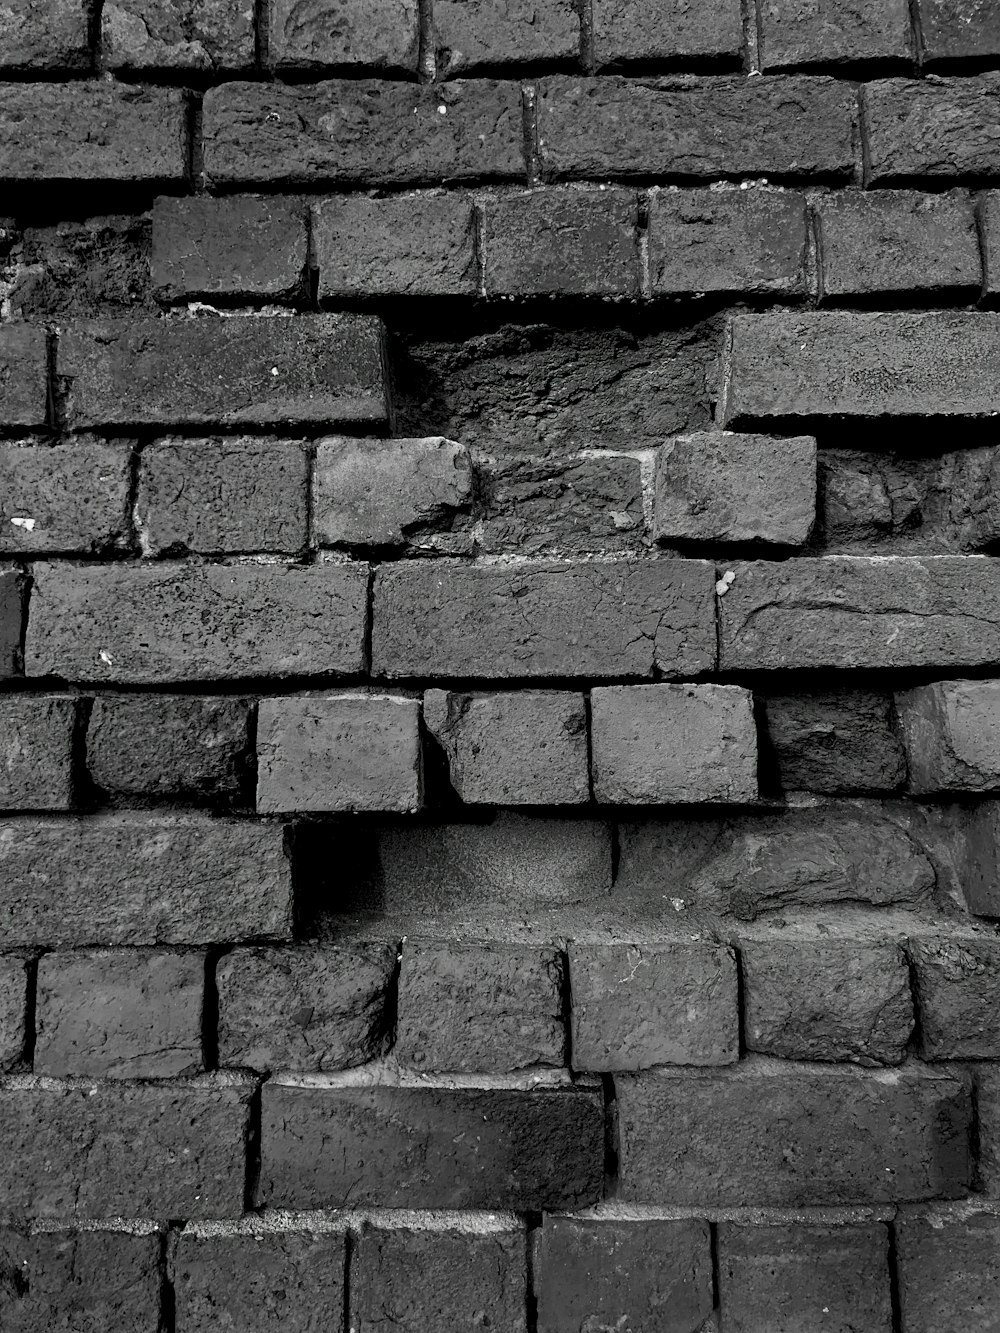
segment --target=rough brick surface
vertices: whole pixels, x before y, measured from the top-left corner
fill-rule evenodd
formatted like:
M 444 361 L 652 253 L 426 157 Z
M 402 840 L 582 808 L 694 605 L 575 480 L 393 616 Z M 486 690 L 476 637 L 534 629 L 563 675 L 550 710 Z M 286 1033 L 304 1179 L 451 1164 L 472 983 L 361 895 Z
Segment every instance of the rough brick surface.
M 741 12 L 738 0 L 672 0 L 665 4 L 657 0 L 595 0 L 592 17 L 594 56 L 599 66 L 661 59 L 683 61 L 710 58 L 728 58 L 735 62 L 743 43 Z
M 12 955 L 0 955 L 0 1073 L 15 1070 L 21 1066 L 25 1055 L 26 1023 L 28 995 L 28 971 L 25 959 Z
M 835 693 L 783 694 L 763 697 L 766 736 L 765 755 L 776 763 L 778 780 L 785 792 L 802 789 L 832 794 L 871 791 L 892 791 L 898 789 L 907 777 L 904 750 L 893 723 L 893 702 L 889 695 L 875 691 L 848 690 Z
M 863 0 L 763 0 L 759 7 L 760 58 L 763 69 L 782 69 L 842 62 L 864 62 L 881 59 L 902 61 L 914 58 L 908 0 L 886 0 L 872 7 Z
M 996 873 L 997 858 L 1000 854 L 1000 805 L 995 801 L 986 801 L 974 807 L 966 833 L 966 850 L 967 856 L 963 886 L 964 899 L 971 913 L 988 917 L 1000 917 L 1000 886 Z
M 130 451 L 126 446 L 81 439 L 69 445 L 29 444 L 2 444 L 0 452 L 0 554 L 53 554 L 98 555 L 120 551 L 128 540 L 130 521 L 128 511 Z
M 433 9 L 435 58 L 439 77 L 448 77 L 493 67 L 577 59 L 580 47 L 580 17 L 576 6 L 569 0 L 509 0 L 500 5 L 490 0 L 439 0 Z
M 22 670 L 23 610 L 25 587 L 24 580 L 16 568 L 0 567 L 0 680 L 20 675 Z
M 105 69 L 126 72 L 155 72 L 160 70 L 247 71 L 254 65 L 254 11 L 252 0 L 108 0 L 101 9 L 101 62 Z
M 18 0 L 6 7 L 0 20 L 0 70 L 86 70 L 90 64 L 87 15 L 87 7 L 78 0 Z
M 979 1138 L 979 1154 L 977 1187 L 989 1197 L 995 1199 L 1000 1195 L 1000 1065 L 982 1063 L 974 1066 L 974 1077 Z
M 66 810 L 74 804 L 73 747 L 78 703 L 70 696 L 20 695 L 0 695 L 0 808 L 7 810 Z
M 0 353 L 4 367 L 0 375 L 0 425 L 38 427 L 45 425 L 47 420 L 47 398 L 46 379 L 47 343 L 45 330 L 39 326 L 24 324 L 4 325 L 0 332 Z
M 326 68 L 342 66 L 356 66 L 389 71 L 397 70 L 416 71 L 418 51 L 418 17 L 416 0 L 375 0 L 361 7 L 344 0 L 323 0 L 318 4 L 294 0 L 274 0 L 268 10 L 268 50 L 271 63 L 280 68 Z
M 1000 1267 L 997 1260 L 997 1245 L 1000 1238 L 1000 1218 L 993 1210 L 968 1210 L 961 1215 L 949 1216 L 943 1211 L 905 1209 L 895 1223 L 902 1326 L 906 1333 L 933 1333 L 942 1328 L 959 1328 L 974 1333 L 988 1333 L 995 1324 L 1000 1292 Z
M 148 213 L 113 213 L 100 216 L 65 220 L 50 226 L 26 226 L 12 252 L 21 259 L 9 272 L 11 312 L 27 319 L 123 314 L 156 313 L 150 290 L 149 259 L 151 225 Z
M 881 185 L 904 183 L 916 177 L 944 179 L 994 177 L 998 174 L 996 144 L 1000 123 L 1000 80 L 995 73 L 980 77 L 929 81 L 894 79 L 864 84 L 860 95 L 866 135 L 866 183 Z
M 910 785 L 914 792 L 957 791 L 991 791 L 1000 787 L 1000 755 L 996 749 L 1000 738 L 1000 682 L 955 680 L 926 685 L 897 695 L 896 705 L 907 755 Z
M 1000 18 L 990 0 L 920 0 L 921 29 L 925 60 L 928 64 L 970 58 L 983 60 L 1000 54 Z
M 916 997 L 920 1021 L 920 1051 L 928 1060 L 1000 1058 L 1000 1036 L 997 1029 L 1000 1016 L 1000 940 L 993 936 L 941 934 L 915 937 L 908 942 L 914 970 Z

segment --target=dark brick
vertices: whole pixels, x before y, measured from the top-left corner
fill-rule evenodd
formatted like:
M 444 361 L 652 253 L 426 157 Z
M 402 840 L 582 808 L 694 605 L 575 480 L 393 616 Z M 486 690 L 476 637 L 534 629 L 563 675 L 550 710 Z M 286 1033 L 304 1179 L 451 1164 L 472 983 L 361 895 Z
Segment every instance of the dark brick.
M 24 958 L 11 955 L 0 955 L 0 1073 L 18 1069 L 23 1063 L 25 1052 L 28 993 L 28 966 Z M 0 1300 L 2 1302 L 3 1282 L 0 1276 Z
M 91 779 L 106 792 L 116 795 L 235 800 L 245 793 L 249 761 L 249 722 L 251 705 L 247 699 L 223 697 L 176 696 L 157 694 L 100 695 L 92 701 L 87 737 L 86 762 Z
M 961 1329 L 963 1333 L 990 1333 L 996 1326 L 997 1310 L 1000 1306 L 1000 1263 L 997 1256 L 1000 1239 L 1000 1216 L 991 1209 L 967 1209 L 951 1212 L 941 1209 L 935 1211 L 903 1209 L 895 1223 L 902 1328 L 905 1333 L 937 1333 L 944 1329 Z
M 594 0 L 592 17 L 594 57 L 599 66 L 632 62 L 726 58 L 735 62 L 743 46 L 740 0 L 652 0 Z
M 67 422 L 76 430 L 96 425 L 184 424 L 271 425 L 296 422 L 353 423 L 381 422 L 386 416 L 381 322 L 370 317 L 354 315 L 313 315 L 266 318 L 252 317 L 77 321 L 68 326 L 58 342 L 58 372 Z
M 209 1218 L 239 1215 L 243 1206 L 247 1121 L 252 1084 L 211 1077 L 175 1084 L 116 1083 L 69 1085 L 50 1082 L 0 1088 L 0 1146 L 11 1167 L 0 1182 L 0 1210 L 9 1218 Z
M 1000 738 L 1000 681 L 937 681 L 896 695 L 896 705 L 907 755 L 910 789 L 917 793 L 952 791 L 988 792 L 1000 789 L 1000 765 L 996 746 Z
M 524 178 L 520 85 L 483 80 L 439 86 L 348 79 L 307 85 L 231 82 L 209 90 L 204 101 L 205 170 L 216 186 L 264 183 L 358 183 L 364 185 L 434 183 L 485 177 Z
M 688 78 L 627 80 L 613 76 L 594 78 L 555 76 L 540 80 L 538 105 L 539 149 L 544 174 L 553 179 L 596 178 L 662 175 L 706 178 L 770 175 L 851 177 L 854 170 L 853 123 L 854 111 L 852 90 L 833 80 L 816 78 L 760 79 L 732 78 L 698 79 Z
M 356 66 L 386 72 L 399 71 L 416 72 L 418 58 L 418 13 L 416 0 L 370 0 L 362 7 L 348 0 L 323 0 L 319 3 L 305 3 L 301 0 L 272 0 L 268 13 L 268 55 L 270 63 L 278 68 L 321 69 Z
M 167 196 L 156 199 L 153 210 L 150 276 L 158 298 L 171 302 L 194 296 L 264 296 L 275 299 L 300 294 L 307 261 L 307 213 L 302 201 L 271 196 L 234 196 L 226 198 L 180 198 Z
M 1000 177 L 1000 155 L 997 144 L 1000 127 L 1000 75 L 988 74 L 981 77 L 946 80 L 891 79 L 863 84 L 860 93 L 866 140 L 866 184 L 894 184 L 914 178 Z
M 281 827 L 272 824 L 182 816 L 120 815 L 84 819 L 21 819 L 8 821 L 0 831 L 0 926 L 6 947 L 45 946 L 176 944 L 289 937 L 291 925 L 291 886 Z
M 891 1073 L 865 1073 L 841 1066 L 825 1068 L 745 1059 L 730 1070 L 661 1072 L 616 1077 L 620 1130 L 621 1199 L 707 1208 L 743 1205 L 790 1207 L 874 1203 L 960 1197 L 969 1189 L 970 1092 L 962 1079 L 912 1067 Z
M 0 444 L 0 554 L 33 554 L 50 553 L 92 555 L 119 551 L 127 545 L 130 524 L 128 501 L 131 448 L 82 439 L 72 444 Z
M 807 1329 L 822 1329 L 834 1333 L 888 1333 L 894 1328 L 890 1291 L 888 1234 L 885 1225 L 811 1225 L 801 1222 L 790 1224 L 750 1225 L 722 1222 L 718 1232 L 722 1333 L 803 1333 Z
M 161 440 L 146 447 L 140 452 L 135 514 L 137 533 L 144 555 L 219 554 L 258 552 L 293 554 L 306 546 L 309 469 L 307 450 L 299 442 L 227 438 L 204 440 Z
M 1000 858 L 1000 802 L 984 801 L 973 807 L 968 825 L 965 831 L 966 845 L 966 859 L 962 881 L 962 894 L 970 912 L 976 915 L 1000 918 L 1000 882 L 997 875 L 997 865 Z
M 903 749 L 892 723 L 892 696 L 874 691 L 851 690 L 828 693 L 764 696 L 767 741 L 783 791 L 806 790 L 831 794 L 897 790 L 907 778 Z
M 576 60 L 580 49 L 580 13 L 572 0 L 544 0 L 540 3 L 523 0 L 499 4 L 494 0 L 437 0 L 433 12 L 433 37 L 438 78 L 507 65 Z
M 377 1205 L 386 1207 L 512 1209 L 520 1211 L 573 1209 L 596 1202 L 603 1188 L 603 1109 L 598 1091 L 569 1088 L 500 1089 L 369 1086 L 318 1089 L 267 1084 L 262 1089 L 262 1162 L 259 1201 L 274 1209 Z
M 308 567 L 280 565 L 194 565 L 182 564 L 92 565 L 35 564 L 30 617 L 25 650 L 28 676 L 59 675 L 82 681 L 149 684 L 260 676 L 282 677 L 318 673 L 355 673 L 363 669 L 363 642 L 368 576 L 367 566 L 323 564 Z
M 979 1157 L 977 1179 L 977 1189 L 994 1199 L 1000 1195 L 1000 1065 L 981 1063 L 974 1066 L 979 1146 Z
M 34 1073 L 61 1077 L 80 1075 L 97 1078 L 167 1078 L 200 1072 L 202 1065 L 202 1014 L 206 963 L 202 953 L 151 953 L 133 951 L 45 954 L 38 964 Z
M 54 225 L 25 227 L 19 256 L 10 278 L 10 305 L 12 314 L 28 319 L 56 319 L 126 314 L 131 317 L 156 311 L 150 288 L 151 223 L 148 213 L 138 214 L 116 214 L 62 221 Z
M 265 1073 L 274 1070 L 312 1072 L 335 1070 L 366 1063 L 384 1053 L 393 1019 L 388 1011 L 389 993 L 396 968 L 396 949 L 394 945 L 372 943 L 348 947 L 238 948 L 221 958 L 216 971 L 219 1017 L 218 1046 L 221 1066 L 248 1067 Z
M 930 65 L 943 61 L 964 59 L 983 60 L 1000 55 L 1000 16 L 991 0 L 920 0 L 919 7 L 924 62 Z
M 0 810 L 66 810 L 73 805 L 73 743 L 78 701 L 69 696 L 50 695 L 0 694 Z
M 252 0 L 108 0 L 101 8 L 101 34 L 100 57 L 103 68 L 119 71 L 156 72 L 160 70 L 243 71 L 253 68 L 255 58 L 254 11 Z
M 976 1059 L 1000 1059 L 1000 941 L 993 936 L 965 931 L 957 935 L 938 934 L 918 936 L 909 941 L 920 1021 L 920 1050 L 923 1057 L 929 1060 Z
M 45 425 L 47 418 L 47 341 L 45 329 L 40 326 L 21 324 L 6 324 L 0 331 L 0 425 L 36 427 Z
M 94 81 L 56 83 L 6 83 L 0 92 L 0 179 L 7 183 L 54 181 L 149 183 L 184 182 L 187 175 L 188 140 L 186 96 L 181 90 Z
M 488 566 L 415 562 L 381 566 L 376 573 L 373 618 L 373 673 L 390 678 L 431 675 L 486 678 L 564 676 L 651 676 L 655 668 L 667 675 L 686 675 L 712 668 L 715 654 L 711 565 L 701 561 L 658 560 L 635 564 L 623 561 Z M 578 632 L 582 623 L 589 625 L 585 637 Z
M 25 582 L 18 569 L 0 567 L 0 680 L 21 675 L 23 606 Z
M 863 0 L 766 0 L 759 7 L 760 62 L 763 69 L 783 69 L 814 65 L 885 60 L 913 61 L 914 55 L 908 0 L 885 0 L 873 6 Z
M 87 4 L 83 0 L 13 0 L 0 17 L 0 70 L 87 70 L 90 64 Z
M 553 294 L 639 296 L 641 278 L 637 231 L 638 211 L 636 192 L 604 187 L 589 192 L 573 187 L 560 187 L 502 194 L 485 199 L 482 204 L 481 244 L 484 255 L 484 285 L 486 294 L 525 296 Z

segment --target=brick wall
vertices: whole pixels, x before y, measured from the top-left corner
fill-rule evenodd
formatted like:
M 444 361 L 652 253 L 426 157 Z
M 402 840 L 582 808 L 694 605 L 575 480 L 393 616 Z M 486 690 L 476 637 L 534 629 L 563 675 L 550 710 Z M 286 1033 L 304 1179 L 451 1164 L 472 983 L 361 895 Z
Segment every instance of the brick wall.
M 0 19 L 0 755 L 0 1329 L 14 1333 L 389 1333 L 995 1333 L 1000 1326 L 1000 91 L 1000 9 L 980 0 L 185 0 L 9 0 Z

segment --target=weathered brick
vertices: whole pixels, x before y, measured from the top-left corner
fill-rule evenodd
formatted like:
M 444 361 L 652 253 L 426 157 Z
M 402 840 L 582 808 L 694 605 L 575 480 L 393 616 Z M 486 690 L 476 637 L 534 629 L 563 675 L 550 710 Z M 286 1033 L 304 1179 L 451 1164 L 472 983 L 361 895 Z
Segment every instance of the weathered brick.
M 368 575 L 367 566 L 322 564 L 313 566 L 168 564 L 84 566 L 36 563 L 25 649 L 28 676 L 59 675 L 83 681 L 148 684 L 260 676 L 274 677 L 359 672 L 364 667 L 364 628 Z
M 721 1326 L 723 1333 L 799 1333 L 807 1329 L 822 1329 L 837 1333 L 863 1329 L 865 1333 L 890 1333 L 893 1323 L 890 1289 L 888 1232 L 884 1224 L 854 1225 L 810 1225 L 806 1223 L 753 1225 L 722 1222 L 718 1231 Z
M 101 64 L 106 69 L 131 72 L 181 69 L 205 71 L 245 71 L 253 68 L 255 56 L 253 0 L 107 0 L 101 10 Z
M 890 79 L 863 84 L 860 94 L 866 141 L 866 183 L 882 185 L 902 183 L 912 178 L 997 177 L 1000 173 L 997 141 L 1000 130 L 1000 75 L 988 74 L 980 77 L 943 80 Z
M 0 1146 L 10 1166 L 0 1181 L 0 1210 L 9 1218 L 212 1218 L 238 1215 L 243 1209 L 247 1121 L 252 1084 L 210 1077 L 171 1084 L 127 1083 L 65 1084 L 46 1082 L 0 1087 Z
M 833 192 L 820 197 L 815 204 L 821 233 L 822 293 L 829 298 L 891 292 L 977 290 L 981 281 L 980 249 L 972 201 L 965 193 L 928 194 L 902 190 Z
M 833 80 L 816 78 L 754 79 L 724 77 L 712 79 L 677 78 L 631 81 L 613 76 L 594 78 L 554 76 L 540 80 L 538 103 L 539 149 L 544 174 L 553 179 L 596 178 L 658 175 L 707 178 L 766 175 L 850 177 L 854 169 L 852 91 Z
M 904 1059 L 914 1020 L 907 959 L 899 945 L 891 940 L 837 937 L 826 930 L 806 930 L 739 938 L 743 988 L 745 1045 L 749 1051 L 795 1060 L 820 1061 L 852 1061 L 863 1065 L 898 1064 Z
M 308 1208 L 350 1205 L 419 1208 L 508 1208 L 520 1211 L 570 1209 L 594 1203 L 601 1195 L 603 1168 L 603 1111 L 598 1091 L 567 1087 L 507 1089 L 371 1086 L 320 1088 L 282 1086 L 268 1081 L 262 1091 L 262 1160 L 259 1202 L 275 1208 Z
M 910 1066 L 891 1074 L 867 1073 L 842 1066 L 824 1068 L 752 1059 L 726 1070 L 624 1074 L 616 1078 L 620 1128 L 620 1192 L 623 1200 L 707 1207 L 750 1204 L 777 1207 L 877 1203 L 963 1196 L 969 1188 L 970 1093 L 963 1079 Z
M 17 568 L 0 568 L 0 680 L 20 675 L 22 670 L 22 630 L 25 581 Z
M 515 566 L 412 562 L 380 567 L 375 578 L 372 649 L 374 674 L 391 678 L 427 675 L 489 678 L 563 676 L 651 676 L 655 668 L 667 675 L 686 675 L 712 667 L 715 653 L 711 565 L 702 561 L 659 560 L 642 562 L 538 563 Z
M 4 325 L 0 330 L 0 423 L 4 426 L 21 426 L 34 427 L 45 426 L 47 418 L 47 339 L 45 330 L 42 326 L 18 323 Z
M 977 915 L 1000 918 L 1000 882 L 997 875 L 997 865 L 1000 860 L 1000 804 L 996 801 L 983 801 L 973 807 L 965 833 L 966 841 L 966 862 L 963 868 L 962 894 L 970 912 Z
M 484 257 L 484 284 L 486 295 L 600 295 L 639 296 L 641 276 L 637 233 L 638 209 L 636 192 L 613 188 L 586 191 L 569 186 L 493 195 L 482 202 L 481 243 Z
M 815 439 L 805 436 L 782 438 L 715 431 L 677 437 L 658 448 L 656 456 L 654 534 L 661 541 L 761 542 L 796 546 L 806 543 L 816 517 L 817 464 Z
M 90 64 L 87 6 L 79 0 L 13 0 L 0 17 L 0 70 L 87 70 Z
M 258 712 L 257 753 L 258 762 L 257 811 L 263 813 L 302 811 L 415 811 L 423 802 L 422 759 L 419 732 L 420 705 L 417 700 L 381 694 L 348 694 L 322 697 L 286 697 L 261 700 Z
M 720 604 L 720 664 L 723 669 L 803 667 L 938 667 L 992 664 L 1000 654 L 1000 563 L 985 558 L 940 556 L 927 558 L 835 556 L 778 563 L 760 562 L 734 565 L 735 578 Z
M 0 695 L 0 810 L 66 810 L 74 804 L 73 745 L 78 702 L 70 696 L 49 695 L 8 694 Z
M 252 317 L 74 321 L 58 340 L 58 374 L 66 420 L 76 430 L 96 425 L 273 425 L 296 422 L 353 423 L 382 422 L 387 414 L 381 321 L 361 315 L 313 315 L 266 318 Z
M 28 1000 L 28 969 L 25 959 L 12 955 L 0 955 L 0 1073 L 17 1069 L 22 1064 L 25 1054 L 27 1006 Z
M 305 85 L 230 82 L 209 90 L 204 100 L 205 170 L 217 186 L 264 183 L 356 183 L 365 185 L 433 183 L 486 177 L 523 178 L 524 171 L 520 85 L 483 80 L 432 86 L 364 80 L 344 80 Z
M 742 19 L 738 0 L 631 0 L 595 0 L 592 17 L 594 57 L 598 66 L 631 62 L 728 58 L 735 63 L 743 45 Z
M 545 1215 L 541 1229 L 534 1232 L 533 1276 L 538 1305 L 538 1333 L 576 1333 L 589 1328 L 658 1329 L 665 1333 L 691 1333 L 710 1319 L 713 1305 L 710 1237 L 707 1223 L 699 1221 L 583 1219 Z
M 438 436 L 421 439 L 366 440 L 347 437 L 331 437 L 318 442 L 313 481 L 313 531 L 319 545 L 368 547 L 399 546 L 418 538 L 423 532 L 447 525 L 456 512 L 469 506 L 474 488 L 468 451 L 462 445 Z
M 263 1072 L 278 1070 L 302 1072 L 330 1071 L 365 1063 L 385 1052 L 392 1022 L 388 996 L 396 966 L 396 950 L 394 945 L 371 943 L 348 947 L 238 948 L 223 957 L 217 966 L 219 1063 L 223 1066 L 248 1067 Z
M 144 555 L 221 554 L 256 552 L 293 554 L 306 546 L 309 472 L 307 449 L 300 442 L 225 438 L 206 440 L 161 440 L 146 447 L 140 452 L 135 518 L 138 535 Z
M 943 61 L 967 59 L 983 60 L 1000 54 L 1000 16 L 991 0 L 920 0 L 919 7 L 924 62 L 930 65 Z
M 906 779 L 906 764 L 902 746 L 893 724 L 893 696 L 867 689 L 823 693 L 764 696 L 762 701 L 766 723 L 765 755 L 776 763 L 778 780 L 783 791 L 806 790 L 830 794 L 897 790 Z
M 76 820 L 54 819 L 10 819 L 0 829 L 0 927 L 6 947 L 171 944 L 289 937 L 291 925 L 291 881 L 281 828 L 274 824 L 182 816 L 115 815 Z
M 763 69 L 783 69 L 815 65 L 885 60 L 912 61 L 914 54 L 908 0 L 886 0 L 874 6 L 862 0 L 764 0 L 759 9 L 760 62 Z
M 710 942 L 683 940 L 659 943 L 607 944 L 570 943 L 569 966 L 572 994 L 572 1062 L 575 1070 L 603 1072 L 644 1069 L 663 1064 L 718 1065 L 734 1062 L 739 1055 L 739 1024 L 736 962 L 731 949 Z
M 224 1235 L 189 1227 L 172 1234 L 169 1264 L 175 1305 L 174 1324 L 177 1333 L 211 1333 L 224 1327 L 247 1333 L 321 1333 L 344 1326 L 345 1232 L 296 1230 L 236 1231 Z
M 150 797 L 182 797 L 188 800 L 236 800 L 245 794 L 250 764 L 249 722 L 251 706 L 249 700 L 231 697 L 150 694 L 100 695 L 92 701 L 87 734 L 86 761 L 90 779 L 106 792 L 115 795 Z
M 757 741 L 751 692 L 736 686 L 659 684 L 647 686 L 613 686 L 591 690 L 593 777 L 595 799 L 609 803 L 751 802 L 757 800 Z
M 319 69 L 343 67 L 362 67 L 380 71 L 416 71 L 418 56 L 418 13 L 416 0 L 371 0 L 361 7 L 346 0 L 332 0 L 303 4 L 301 0 L 273 0 L 268 12 L 268 55 L 270 63 L 278 68 Z
M 184 182 L 187 175 L 188 140 L 186 95 L 180 90 L 92 80 L 54 83 L 6 83 L 0 91 L 0 177 L 8 184 L 47 181 L 66 181 L 149 183 Z
M 34 1073 L 58 1077 L 165 1078 L 200 1072 L 202 1065 L 202 1015 L 206 964 L 202 953 L 151 953 L 132 951 L 46 954 L 38 964 Z
M 543 0 L 542 4 L 527 0 L 503 0 L 439 0 L 433 9 L 435 58 L 439 77 L 452 77 L 456 74 L 511 65 L 578 59 L 580 45 L 580 21 L 578 8 L 569 0 Z
M 412 940 L 408 936 L 403 945 L 399 979 L 397 1028 L 394 1053 L 402 1064 L 424 1071 L 509 1071 L 537 1065 L 561 1065 L 565 1062 L 566 1036 L 562 1014 L 563 962 L 558 950 L 524 945 L 471 945 Z
M 974 1066 L 974 1075 L 979 1142 L 979 1156 L 976 1188 L 992 1199 L 1000 1196 L 1000 1064 L 980 1063 Z
M 221 198 L 162 196 L 155 201 L 152 215 L 151 282 L 160 300 L 177 301 L 193 296 L 254 297 L 283 298 L 301 293 L 307 260 L 307 233 L 306 206 L 299 200 L 279 197 L 246 195 Z
M 5 281 L 10 281 L 10 308 L 12 315 L 27 319 L 62 320 L 69 317 L 126 314 L 132 317 L 157 312 L 150 289 L 149 256 L 152 229 L 149 213 L 117 213 L 59 221 L 53 225 L 24 227 L 19 257 Z
M 965 1333 L 990 1333 L 1000 1302 L 1000 1266 L 997 1247 L 1000 1242 L 1000 1216 L 991 1209 L 964 1209 L 952 1212 L 942 1209 L 903 1209 L 895 1221 L 896 1251 L 899 1279 L 901 1329 L 906 1333 L 936 1333 L 943 1329 L 961 1329 Z
M 730 188 L 653 190 L 650 195 L 648 237 L 651 288 L 654 294 L 664 294 L 724 291 L 755 293 L 792 293 L 804 290 L 807 234 L 805 200 L 801 193 L 757 187 L 748 189 Z
M 992 791 L 1000 787 L 1000 682 L 956 680 L 937 682 L 897 694 L 896 705 L 907 755 L 910 787 L 916 793 L 947 791 Z
M 131 450 L 126 446 L 82 439 L 69 445 L 33 444 L 0 444 L 0 554 L 57 553 L 87 555 L 115 552 L 127 545 L 129 529 L 128 496 Z
M 920 1027 L 920 1052 L 927 1060 L 976 1059 L 1000 1059 L 1000 941 L 993 936 L 966 931 L 955 935 L 940 933 L 917 936 L 908 942 L 913 965 Z

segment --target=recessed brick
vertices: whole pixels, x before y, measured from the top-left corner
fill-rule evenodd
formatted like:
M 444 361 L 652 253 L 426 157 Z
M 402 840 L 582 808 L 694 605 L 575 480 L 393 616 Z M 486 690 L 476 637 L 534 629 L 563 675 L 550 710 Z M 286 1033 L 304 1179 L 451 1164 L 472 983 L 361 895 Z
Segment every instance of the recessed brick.
M 416 71 L 418 55 L 418 13 L 416 0 L 369 0 L 362 6 L 347 0 L 326 0 L 305 4 L 298 0 L 272 0 L 268 13 L 268 55 L 271 64 L 278 68 L 317 69 L 343 67 L 359 67 L 382 71 Z
M 832 794 L 897 790 L 906 779 L 906 762 L 902 746 L 893 723 L 892 695 L 878 691 L 847 690 L 827 693 L 765 695 L 763 699 L 768 751 L 777 766 L 779 783 L 784 791 L 807 790 Z

